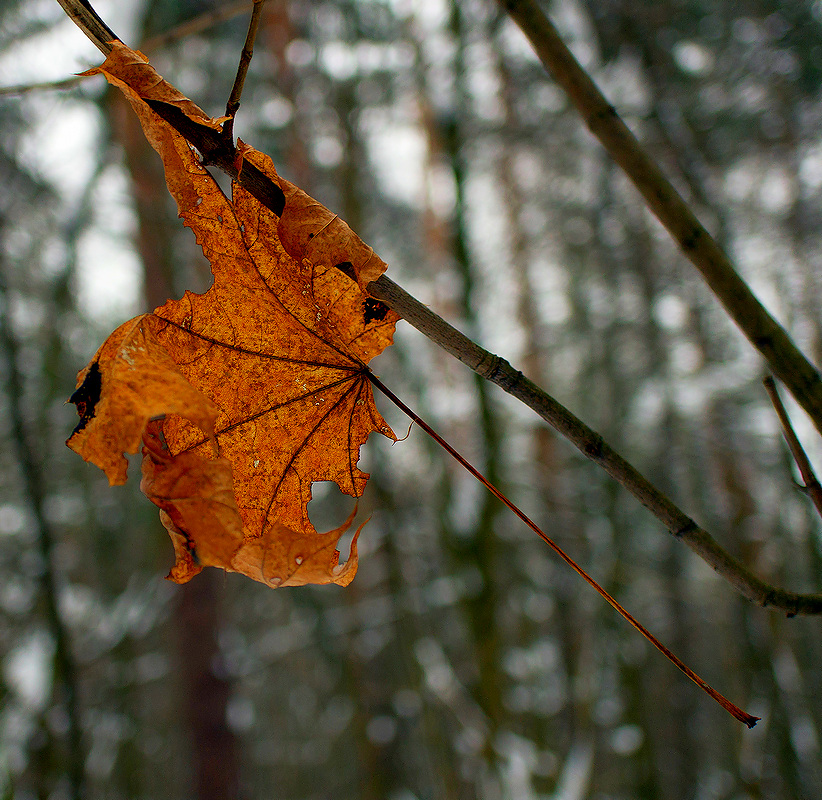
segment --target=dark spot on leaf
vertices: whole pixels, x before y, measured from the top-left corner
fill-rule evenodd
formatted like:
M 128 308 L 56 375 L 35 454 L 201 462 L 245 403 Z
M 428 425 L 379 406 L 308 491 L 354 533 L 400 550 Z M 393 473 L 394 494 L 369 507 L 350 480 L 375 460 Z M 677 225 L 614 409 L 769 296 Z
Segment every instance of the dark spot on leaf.
M 314 238 L 314 233 L 310 233 L 309 232 L 308 237 L 309 240 Z
M 356 276 L 353 265 L 350 261 L 346 261 L 335 265 L 335 268 L 341 271 L 352 280 L 356 282 Z
M 379 301 L 372 298 L 367 298 L 364 302 L 364 323 L 367 324 L 373 321 L 381 321 L 385 319 L 389 309 L 386 305 Z
M 73 435 L 81 431 L 93 419 L 96 405 L 100 398 L 102 385 L 102 374 L 99 368 L 99 364 L 95 361 L 90 367 L 82 383 L 69 398 L 69 402 L 76 405 L 80 420 L 72 434 Z
M 197 553 L 195 544 L 186 534 L 186 546 L 191 556 L 193 563 L 198 566 L 201 566 L 201 562 Z

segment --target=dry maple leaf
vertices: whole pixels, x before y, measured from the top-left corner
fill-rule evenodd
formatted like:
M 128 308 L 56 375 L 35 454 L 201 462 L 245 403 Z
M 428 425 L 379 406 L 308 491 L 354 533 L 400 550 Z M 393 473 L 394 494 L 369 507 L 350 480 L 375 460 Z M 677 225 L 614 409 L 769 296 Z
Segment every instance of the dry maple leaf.
M 244 145 L 238 153 L 238 171 L 247 160 L 283 189 L 287 204 L 279 217 L 235 184 L 231 201 L 199 162 L 187 142 L 143 103 L 139 92 L 156 87 L 158 77 L 141 56 L 118 42 L 101 72 L 122 89 L 137 112 L 148 138 L 163 159 L 168 185 L 186 225 L 192 229 L 212 267 L 214 283 L 204 295 L 189 293 L 126 325 L 137 326 L 168 362 L 216 412 L 212 426 L 186 406 L 169 408 L 138 419 L 129 415 L 129 431 L 114 438 L 105 432 L 121 428 L 121 419 L 106 412 L 106 402 L 119 391 L 119 380 L 98 357 L 80 375 L 80 387 L 73 397 L 83 420 L 68 444 L 100 467 L 123 456 L 146 432 L 147 421 L 161 413 L 169 414 L 146 441 L 144 488 L 161 508 L 178 557 L 172 579 L 187 580 L 202 563 L 242 572 L 271 586 L 350 581 L 356 568 L 356 548 L 342 568 L 335 545 L 352 521 L 327 534 L 318 534 L 306 514 L 313 481 L 332 480 L 348 495 L 361 496 L 368 476 L 356 467 L 360 448 L 372 430 L 396 438 L 375 407 L 366 364 L 392 342 L 396 314 L 370 309 L 361 286 L 381 273 L 385 265 L 334 214 L 278 176 L 269 158 Z M 203 492 L 216 441 L 219 457 L 232 465 L 233 497 L 242 525 L 242 541 L 236 541 L 229 505 Z M 87 443 L 112 437 L 112 446 L 101 454 Z M 120 328 L 102 348 L 119 354 Z M 175 486 L 174 498 L 157 489 L 162 476 Z M 129 375 L 130 384 L 140 383 L 139 364 Z M 99 403 L 84 400 L 84 393 L 99 395 Z M 215 523 L 215 508 L 221 509 L 222 519 Z M 100 390 L 86 383 L 92 375 Z M 226 490 L 224 475 L 217 491 Z

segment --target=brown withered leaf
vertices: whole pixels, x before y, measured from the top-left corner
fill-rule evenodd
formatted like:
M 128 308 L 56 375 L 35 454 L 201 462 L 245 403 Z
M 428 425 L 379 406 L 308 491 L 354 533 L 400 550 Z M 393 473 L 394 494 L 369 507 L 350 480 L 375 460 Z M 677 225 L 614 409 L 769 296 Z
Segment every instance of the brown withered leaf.
M 161 520 L 171 536 L 177 558 L 169 578 L 179 583 L 189 580 L 206 565 L 232 569 L 232 560 L 243 543 L 242 523 L 234 496 L 231 464 L 224 458 L 206 458 L 194 452 L 183 452 L 176 456 L 170 455 L 162 430 L 162 421 L 154 420 L 147 425 L 143 437 L 143 453 L 141 491 L 161 509 Z
M 356 570 L 356 543 L 346 564 L 340 567 L 336 545 L 352 520 L 328 534 L 318 534 L 306 514 L 313 481 L 332 480 L 348 495 L 361 496 L 368 476 L 356 467 L 360 448 L 372 430 L 396 438 L 377 410 L 367 376 L 367 363 L 392 342 L 396 314 L 369 311 L 362 287 L 383 272 L 385 265 L 336 215 L 278 176 L 269 158 L 245 145 L 238 152 L 239 170 L 249 161 L 283 189 L 287 203 L 280 218 L 236 185 L 229 201 L 182 137 L 143 104 L 140 94 L 156 84 L 156 75 L 139 55 L 117 43 L 101 71 L 122 89 L 137 112 L 148 138 L 163 158 L 168 185 L 186 225 L 192 229 L 212 267 L 215 283 L 202 296 L 190 292 L 132 323 L 151 332 L 176 371 L 217 410 L 211 427 L 186 407 L 169 409 L 160 429 L 147 439 L 143 487 L 162 511 L 178 557 L 171 578 L 184 581 L 208 563 L 235 570 L 274 586 L 333 582 L 347 585 Z M 85 421 L 69 444 L 95 463 L 106 459 L 88 457 L 85 441 L 91 431 L 120 424 L 99 404 L 85 404 Z M 230 464 L 234 500 L 243 527 L 239 542 L 231 525 L 224 473 L 214 467 L 223 458 Z M 133 446 L 146 432 L 146 422 L 113 441 L 108 460 L 122 459 L 121 438 Z M 101 375 L 101 396 L 113 391 L 111 377 L 96 359 L 81 376 Z M 219 500 L 203 489 L 212 480 Z
M 111 44 L 112 50 L 103 66 L 93 68 L 81 74 L 87 76 L 103 73 L 113 77 L 116 73 L 118 85 L 129 87 L 144 100 L 148 100 L 163 102 L 178 108 L 192 121 L 217 130 L 226 118 L 214 119 L 167 81 L 151 67 L 145 55 L 128 47 L 118 40 L 114 40 Z

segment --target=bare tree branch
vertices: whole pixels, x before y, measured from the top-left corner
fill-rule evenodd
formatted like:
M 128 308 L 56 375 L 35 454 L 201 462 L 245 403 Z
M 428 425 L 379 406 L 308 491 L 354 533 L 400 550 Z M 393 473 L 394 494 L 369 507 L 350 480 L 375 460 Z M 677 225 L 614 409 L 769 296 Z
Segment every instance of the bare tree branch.
M 138 46 L 141 51 L 148 53 L 158 50 L 186 37 L 197 34 L 246 11 L 254 6 L 254 0 L 237 0 L 237 2 L 227 4 L 216 9 L 199 15 L 158 35 L 146 39 Z M 10 96 L 24 94 L 35 91 L 62 90 L 72 89 L 87 79 L 82 76 L 72 76 L 57 80 L 13 85 L 0 87 L 0 96 Z M 262 4 L 268 0 L 259 0 Z
M 684 543 L 749 600 L 761 606 L 776 606 L 792 614 L 822 614 L 822 594 L 799 594 L 776 588 L 762 581 L 722 548 L 710 534 L 700 527 L 628 462 L 607 444 L 601 435 L 589 427 L 556 400 L 501 358 L 483 349 L 383 275 L 368 286 L 369 293 L 391 307 L 428 338 L 475 371 L 527 405 L 574 445 L 587 457 L 599 465 L 657 517 L 673 535 Z
M 682 251 L 699 271 L 726 311 L 811 418 L 818 431 L 822 434 L 822 380 L 817 369 L 796 346 L 786 332 L 761 304 L 738 273 L 727 255 L 694 214 L 653 159 L 644 149 L 570 51 L 536 0 L 498 0 L 528 39 L 542 63 L 574 104 L 589 128 L 638 189 L 649 208 L 667 229 Z
M 533 410 L 629 491 L 662 522 L 668 531 L 687 545 L 746 598 L 761 606 L 772 606 L 785 610 L 789 615 L 822 613 L 822 593 L 801 594 L 784 590 L 765 583 L 721 547 L 711 535 L 702 528 L 605 442 L 602 436 L 586 425 L 556 400 L 501 358 L 483 349 L 409 294 L 386 276 L 382 276 L 367 286 L 369 294 L 386 304 L 432 341 L 480 375 L 494 383 Z M 232 153 L 225 150 L 225 141 L 210 128 L 194 125 L 176 107 L 151 101 L 150 106 L 202 153 L 206 162 L 215 165 L 236 180 L 237 172 Z M 241 175 L 242 186 L 277 215 L 281 215 L 285 203 L 282 190 L 263 174 L 258 172 L 250 181 L 250 165 L 246 162 Z M 58 0 L 61 4 L 69 3 L 82 5 L 79 0 Z
M 87 0 L 57 0 L 66 13 L 77 26 L 81 28 L 88 38 L 102 52 L 106 55 L 112 50 L 108 43 L 119 38 L 97 14 Z
M 72 76 L 67 78 L 51 81 L 47 81 L 32 83 L 18 84 L 0 87 L 0 96 L 9 96 L 25 94 L 36 91 L 65 90 L 74 88 L 86 79 L 80 76 Z

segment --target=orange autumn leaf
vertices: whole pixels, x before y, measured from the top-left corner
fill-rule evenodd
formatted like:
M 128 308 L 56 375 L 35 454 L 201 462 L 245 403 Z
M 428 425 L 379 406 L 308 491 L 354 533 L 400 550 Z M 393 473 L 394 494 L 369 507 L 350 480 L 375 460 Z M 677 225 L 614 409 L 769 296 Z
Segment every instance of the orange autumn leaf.
M 128 47 L 118 40 L 111 42 L 112 51 L 103 66 L 93 68 L 81 74 L 87 76 L 102 73 L 112 77 L 116 74 L 118 85 L 128 87 L 143 99 L 163 102 L 177 107 L 193 122 L 218 130 L 226 118 L 214 119 L 167 81 L 149 65 L 148 60 L 144 54 Z
M 67 443 L 77 453 L 104 471 L 111 485 L 125 483 L 128 463 L 123 453 L 136 454 L 140 449 L 143 432 L 151 420 L 170 414 L 185 414 L 206 439 L 214 435 L 214 424 L 219 412 L 218 408 L 185 378 L 166 350 L 158 343 L 147 321 L 147 315 L 128 321 L 114 331 L 99 349 L 88 366 L 78 374 L 78 388 L 69 400 L 76 405 L 81 419 Z
M 186 225 L 192 229 L 212 267 L 214 285 L 202 296 L 191 292 L 130 323 L 153 335 L 153 343 L 181 376 L 216 409 L 212 428 L 187 408 L 170 408 L 157 435 L 163 446 L 146 445 L 144 488 L 162 511 L 178 557 L 172 578 L 185 580 L 207 563 L 235 570 L 274 586 L 350 581 L 356 568 L 356 548 L 341 568 L 336 544 L 352 521 L 327 534 L 317 533 L 307 516 L 313 481 L 331 480 L 352 497 L 361 496 L 368 476 L 357 468 L 360 447 L 373 430 L 395 438 L 376 408 L 367 374 L 367 363 L 392 342 L 396 315 L 384 308 L 375 310 L 360 287 L 380 274 L 385 266 L 335 215 L 278 176 L 269 158 L 244 145 L 239 152 L 240 171 L 247 160 L 284 190 L 287 205 L 279 217 L 235 184 L 233 198 L 228 199 L 183 139 L 142 101 L 140 93 L 157 84 L 157 76 L 141 56 L 117 42 L 101 71 L 124 91 L 164 163 L 168 185 Z M 85 439 L 97 428 L 118 428 L 120 420 L 107 414 L 99 403 L 85 406 L 86 421 L 68 443 L 93 463 L 122 457 L 121 438 L 131 445 L 146 434 L 146 420 L 115 441 L 105 458 L 89 454 Z M 216 454 L 230 464 L 234 501 L 241 521 L 242 539 L 234 537 L 227 504 L 201 491 Z M 115 378 L 95 360 L 80 377 L 96 372 L 102 380 L 101 398 L 114 391 Z M 175 486 L 173 499 L 156 488 L 161 475 Z M 228 516 L 215 525 L 215 508 Z
M 298 187 L 279 176 L 276 181 L 284 193 L 285 207 L 279 220 L 277 233 L 286 251 L 299 262 L 306 258 L 312 262 L 344 267 L 363 289 L 385 271 L 388 266 L 376 254 L 344 221 Z M 267 168 L 269 158 L 240 141 L 238 151 L 241 157 L 240 172 L 245 162 L 251 163 L 265 174 L 270 174 Z

